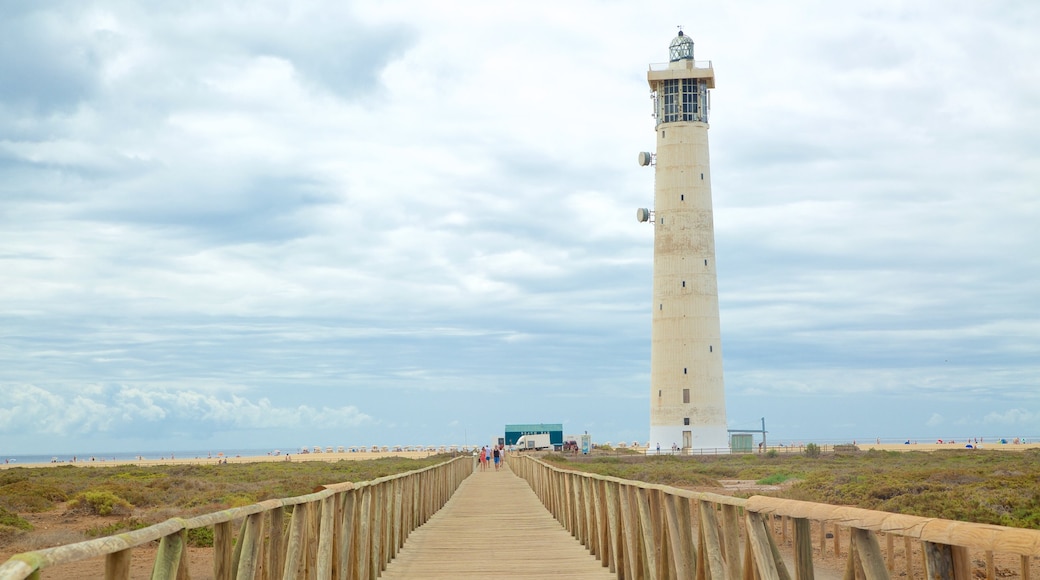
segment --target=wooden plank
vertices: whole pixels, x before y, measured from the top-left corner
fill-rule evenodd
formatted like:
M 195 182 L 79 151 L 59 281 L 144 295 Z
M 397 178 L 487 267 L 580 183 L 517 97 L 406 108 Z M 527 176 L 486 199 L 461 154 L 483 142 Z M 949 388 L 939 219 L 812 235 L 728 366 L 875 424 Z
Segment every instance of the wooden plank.
M 743 576 L 743 563 L 740 553 L 740 521 L 736 505 L 722 505 L 723 548 L 727 573 L 726 580 L 740 580 Z
M 851 532 L 851 540 L 850 544 L 855 546 L 856 552 L 866 580 L 889 580 L 890 577 L 884 559 L 881 548 L 873 532 L 861 529 L 853 528 Z
M 608 579 L 616 577 L 605 568 L 543 507 L 530 487 L 507 468 L 496 471 L 478 472 L 466 479 L 442 510 L 433 515 L 427 523 L 410 534 L 403 548 L 382 574 L 381 578 L 392 580 L 407 578 L 444 579 L 453 578 Z
M 726 563 L 723 554 L 723 544 L 721 538 L 714 505 L 708 502 L 698 501 L 699 525 L 699 537 L 704 546 L 704 558 L 707 577 L 720 579 L 731 578 L 731 573 L 726 568 Z
M 795 544 L 794 549 L 795 575 L 797 580 L 814 580 L 814 566 L 812 560 L 811 527 L 811 523 L 808 519 L 802 518 L 794 518 L 794 540 Z
M 280 577 L 283 568 L 284 548 L 283 534 L 284 526 L 284 508 L 280 506 L 268 511 L 270 524 L 269 541 L 268 546 L 266 572 L 266 578 L 273 580 Z
M 689 580 L 693 578 L 695 573 L 695 561 L 692 543 L 684 543 L 681 529 L 688 529 L 688 514 L 686 520 L 680 520 L 681 510 L 676 504 L 677 501 L 688 501 L 671 495 L 667 495 L 663 498 L 669 541 L 671 542 L 670 551 L 672 558 L 672 566 L 675 571 L 675 576 L 684 580 Z
M 928 578 L 934 580 L 951 580 L 955 578 L 954 571 L 953 556 L 951 546 L 943 544 L 938 544 L 931 542 L 923 542 L 926 566 L 926 573 Z
M 232 524 L 229 520 L 228 522 L 221 522 L 214 525 L 214 578 L 217 580 L 232 580 L 233 535 Z
M 181 559 L 181 553 L 184 548 L 184 529 L 163 537 L 160 542 L 157 555 L 156 555 L 151 576 L 152 580 L 175 580 Z
M 780 580 L 780 575 L 777 568 L 768 536 L 768 531 L 762 515 L 750 511 L 745 513 L 746 528 L 754 563 L 753 568 L 763 580 Z
M 643 578 L 644 559 L 640 547 L 640 530 L 638 524 L 638 518 L 634 504 L 632 486 L 626 485 L 619 485 L 619 495 L 622 519 L 622 536 L 624 540 L 624 559 L 627 563 L 627 571 L 626 578 L 635 579 Z
M 131 550 L 128 549 L 106 555 L 105 566 L 105 580 L 129 580 L 130 574 Z
M 236 580 L 254 580 L 259 560 L 258 556 L 263 540 L 263 528 L 264 514 L 260 512 L 246 517 L 244 529 L 239 539 L 239 544 L 242 548 L 239 552 L 238 564 Z
M 318 546 L 316 570 L 316 576 L 318 580 L 331 580 L 333 576 L 334 555 L 336 551 L 334 527 L 336 496 L 329 496 L 321 501 L 321 512 L 318 537 Z
M 299 572 L 302 567 L 303 553 L 304 548 L 303 544 L 306 540 L 306 533 L 307 513 L 309 504 L 303 503 L 294 506 L 290 522 L 290 528 L 283 568 L 281 577 L 285 580 L 291 580 L 299 577 Z

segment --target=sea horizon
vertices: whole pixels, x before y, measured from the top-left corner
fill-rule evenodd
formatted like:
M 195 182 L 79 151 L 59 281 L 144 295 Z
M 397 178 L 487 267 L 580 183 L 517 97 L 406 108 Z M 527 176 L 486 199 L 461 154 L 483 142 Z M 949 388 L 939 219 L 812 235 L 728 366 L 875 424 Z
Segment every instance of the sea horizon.
M 241 457 L 250 457 L 279 454 L 298 454 L 299 450 L 293 446 L 285 448 L 258 448 L 189 450 L 113 452 L 32 454 L 22 454 L 0 455 L 0 463 L 9 465 L 51 463 L 55 464 L 145 461 L 156 461 L 180 459 L 211 459 Z

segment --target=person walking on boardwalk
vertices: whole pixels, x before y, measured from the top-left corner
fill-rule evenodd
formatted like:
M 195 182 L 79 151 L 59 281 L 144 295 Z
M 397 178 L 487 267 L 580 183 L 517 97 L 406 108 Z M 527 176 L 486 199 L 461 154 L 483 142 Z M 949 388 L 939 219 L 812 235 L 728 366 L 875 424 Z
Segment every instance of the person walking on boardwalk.
M 493 450 L 493 455 L 494 465 L 495 471 L 498 471 L 500 466 L 500 449 L 496 445 Z
M 480 465 L 481 471 L 485 471 L 487 467 L 487 460 L 486 453 L 487 451 L 486 446 L 481 448 L 478 458 Z

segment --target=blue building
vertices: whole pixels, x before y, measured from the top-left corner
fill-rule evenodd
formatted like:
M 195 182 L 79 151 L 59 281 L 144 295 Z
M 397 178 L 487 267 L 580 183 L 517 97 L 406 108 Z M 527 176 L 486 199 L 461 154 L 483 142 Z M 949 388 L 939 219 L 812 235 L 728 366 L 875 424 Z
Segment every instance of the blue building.
M 522 435 L 548 433 L 550 436 L 550 442 L 555 446 L 563 446 L 563 424 L 507 424 L 505 427 L 505 445 L 515 445 L 517 441 Z

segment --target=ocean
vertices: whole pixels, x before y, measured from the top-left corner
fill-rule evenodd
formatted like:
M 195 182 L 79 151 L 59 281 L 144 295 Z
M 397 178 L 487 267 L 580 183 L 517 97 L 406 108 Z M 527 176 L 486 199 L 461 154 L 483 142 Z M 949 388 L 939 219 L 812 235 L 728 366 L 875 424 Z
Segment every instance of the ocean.
M 143 460 L 154 461 L 168 459 L 203 459 L 223 457 L 245 457 L 275 454 L 275 450 L 269 449 L 214 449 L 212 450 L 195 450 L 160 452 L 153 451 L 137 452 L 119 452 L 31 455 L 0 455 L 0 464 L 12 465 L 42 463 L 65 464 L 73 462 L 82 463 L 115 462 L 122 463 Z M 294 446 L 280 449 L 282 454 L 287 453 L 296 454 L 297 450 Z

